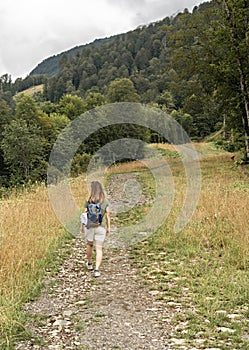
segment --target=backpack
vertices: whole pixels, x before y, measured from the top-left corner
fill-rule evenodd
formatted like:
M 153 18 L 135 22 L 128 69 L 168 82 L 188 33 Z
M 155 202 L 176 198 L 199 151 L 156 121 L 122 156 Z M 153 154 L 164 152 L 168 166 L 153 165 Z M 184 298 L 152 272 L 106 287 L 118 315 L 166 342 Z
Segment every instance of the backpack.
M 90 227 L 92 227 L 100 225 L 102 222 L 101 205 L 99 202 L 97 203 L 89 203 L 87 208 L 88 208 L 87 216 L 88 220 L 87 226 Z

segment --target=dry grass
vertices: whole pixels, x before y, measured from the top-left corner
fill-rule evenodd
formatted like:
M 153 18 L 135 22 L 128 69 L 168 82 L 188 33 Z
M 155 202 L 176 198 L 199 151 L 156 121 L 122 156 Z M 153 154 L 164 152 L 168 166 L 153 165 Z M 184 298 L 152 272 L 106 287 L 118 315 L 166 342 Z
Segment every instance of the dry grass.
M 65 235 L 65 231 L 58 221 L 51 207 L 46 187 L 41 185 L 21 194 L 14 194 L 0 202 L 0 342 L 4 338 L 8 340 L 15 329 L 21 327 L 20 310 L 22 303 L 34 292 L 34 286 L 42 280 L 43 260 L 61 244 Z M 181 234 L 181 238 L 185 237 L 189 246 L 199 246 L 199 250 L 222 253 L 222 257 L 232 265 L 245 270 L 248 266 L 249 234 L 248 218 L 249 196 L 248 176 L 246 172 L 234 167 L 230 160 L 230 155 L 215 151 L 205 144 L 197 145 L 197 150 L 204 156 L 201 161 L 202 173 L 202 188 L 199 202 L 192 220 Z M 160 241 L 156 242 L 158 249 L 171 245 L 174 238 L 172 228 L 183 204 L 185 191 L 184 170 L 178 159 L 173 158 L 168 162 L 171 162 L 175 185 L 175 196 L 174 207 L 165 225 L 160 230 Z M 82 176 L 71 181 L 71 190 L 77 204 L 82 207 L 87 194 L 86 177 Z M 140 162 L 132 162 L 114 166 L 108 170 L 107 175 L 117 172 L 143 171 L 147 168 Z M 156 145 L 156 147 L 165 148 L 170 151 L 175 151 L 170 145 Z M 177 237 L 174 244 L 178 244 Z M 152 181 L 151 176 L 148 181 Z M 174 249 L 178 249 L 176 245 Z
M 73 179 L 72 178 L 70 183 L 71 189 L 72 194 L 75 201 L 78 206 L 83 209 L 84 201 L 88 196 L 88 189 L 86 180 L 86 176 L 85 174 Z
M 231 153 L 215 149 L 211 144 L 199 143 L 194 145 L 200 156 L 200 163 L 202 176 L 202 185 L 198 205 L 190 222 L 185 228 L 181 234 L 189 241 L 189 244 L 197 245 L 202 249 L 217 249 L 227 261 L 231 262 L 234 266 L 245 269 L 248 265 L 249 237 L 248 212 L 249 204 L 249 175 L 247 169 L 235 167 L 231 160 Z M 185 200 L 186 182 L 186 177 L 183 165 L 180 158 L 169 158 L 167 161 L 171 168 L 174 178 L 175 187 L 174 192 L 175 198 L 172 210 L 167 220 L 167 226 L 173 233 L 173 228 Z M 146 170 L 146 166 L 140 162 L 122 163 L 109 169 L 108 174 Z M 175 152 L 174 146 L 167 144 L 155 144 L 150 146 L 169 152 Z M 147 177 L 148 186 L 153 187 L 153 178 Z M 168 234 L 164 236 L 166 245 L 171 238 Z M 149 166 L 154 167 L 153 161 L 156 165 L 157 161 L 151 160 Z
M 115 173 L 120 173 L 141 171 L 146 169 L 146 165 L 139 161 L 134 161 L 132 162 L 127 162 L 112 166 L 108 169 L 107 174 L 109 175 Z
M 22 94 L 27 95 L 31 95 L 31 96 L 36 93 L 41 92 L 43 92 L 44 86 L 44 84 L 39 85 L 33 86 L 17 94 L 17 96 Z
M 233 166 L 230 160 L 230 154 L 220 154 L 211 156 L 208 154 L 201 160 L 202 176 L 202 187 L 197 207 L 193 216 L 190 222 L 184 230 L 182 234 L 190 241 L 196 242 L 201 247 L 221 249 L 230 261 L 244 268 L 248 265 L 249 237 L 248 212 L 249 202 L 249 187 L 248 183 L 249 177 Z M 184 202 L 185 190 L 184 173 L 182 167 L 178 166 L 174 169 L 175 193 L 175 200 L 174 207 L 168 220 L 168 224 L 173 226 L 176 219 Z
M 52 246 L 55 247 L 62 239 L 65 234 L 65 232 L 59 224 L 51 208 L 46 188 L 42 187 L 36 187 L 31 190 L 20 195 L 13 194 L 7 199 L 0 201 L 0 284 L 1 288 L 0 293 L 0 340 L 3 336 L 7 339 L 13 328 L 18 327 L 18 322 L 19 316 L 17 311 L 21 303 L 34 291 L 35 287 L 39 281 L 39 272 L 42 268 L 42 262 L 48 255 Z
M 215 149 L 211 144 L 199 143 L 194 145 L 200 156 L 200 163 L 202 175 L 202 186 L 199 201 L 194 214 L 190 222 L 182 233 L 188 240 L 204 248 L 222 250 L 222 254 L 232 263 L 244 269 L 248 265 L 249 237 L 248 212 L 249 204 L 249 175 L 247 169 L 241 169 L 234 166 L 231 160 L 231 154 L 227 152 Z M 182 163 L 179 158 L 171 158 L 166 160 L 170 165 L 174 177 L 175 189 L 174 193 L 175 197 L 174 206 L 168 219 L 167 224 L 172 230 L 184 202 L 185 197 L 186 185 L 185 173 Z M 108 174 L 125 172 L 140 171 L 146 170 L 146 166 L 141 162 L 135 162 L 125 163 L 109 168 Z M 154 144 L 153 147 L 171 152 L 175 152 L 174 146 L 167 144 Z M 149 164 L 153 168 L 153 159 Z M 147 182 L 154 181 L 148 177 Z
M 249 242 L 248 210 L 249 204 L 249 188 L 243 189 L 243 182 L 237 181 L 225 174 L 218 173 L 209 178 L 205 183 L 205 188 L 201 194 L 198 206 L 192 221 L 186 230 L 185 234 L 198 240 L 202 244 L 207 247 L 220 247 L 234 263 L 246 266 L 248 260 Z
M 133 247 L 131 254 L 134 263 L 138 264 L 146 282 L 151 285 L 151 289 L 159 291 L 159 299 L 165 301 L 165 308 L 172 301 L 182 306 L 175 315 L 172 325 L 176 327 L 174 337 L 179 339 L 188 348 L 248 349 L 248 323 L 249 319 L 248 304 L 249 230 L 248 217 L 249 195 L 249 175 L 247 169 L 236 168 L 231 161 L 231 155 L 225 152 L 209 151 L 209 145 L 196 145 L 203 156 L 201 161 L 202 175 L 202 186 L 198 204 L 191 221 L 181 232 L 174 234 L 173 228 L 184 201 L 185 191 L 184 168 L 177 163 L 171 164 L 175 185 L 175 199 L 173 208 L 166 222 L 146 241 Z M 233 320 L 229 315 L 237 314 L 239 321 Z M 221 326 L 229 331 L 220 332 Z M 151 181 L 148 175 L 147 182 Z
M 25 288 L 21 279 L 17 278 L 19 273 L 24 267 L 29 266 L 29 269 L 35 268 L 36 260 L 45 257 L 50 245 L 55 241 L 60 240 L 65 233 L 54 213 L 50 201 L 47 190 L 45 186 L 40 186 L 21 194 L 13 194 L 7 199 L 0 202 L 0 262 L 0 277 L 1 293 L 8 292 L 9 285 L 15 287 L 17 283 L 23 288 Z M 71 181 L 71 190 L 76 201 L 79 206 L 83 205 L 83 199 L 86 198 L 87 191 L 85 177 L 83 176 Z

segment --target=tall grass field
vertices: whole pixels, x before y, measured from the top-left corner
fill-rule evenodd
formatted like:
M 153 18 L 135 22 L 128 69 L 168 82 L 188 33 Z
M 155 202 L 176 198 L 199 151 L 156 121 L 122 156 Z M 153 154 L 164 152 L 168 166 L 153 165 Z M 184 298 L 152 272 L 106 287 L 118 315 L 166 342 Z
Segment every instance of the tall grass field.
M 173 349 L 249 349 L 249 210 L 249 168 L 237 168 L 231 161 L 231 153 L 219 152 L 209 145 L 197 143 L 196 148 L 201 153 L 202 187 L 198 204 L 192 219 L 182 232 L 175 234 L 172 229 L 182 207 L 186 188 L 184 181 L 185 176 L 183 167 L 176 160 L 171 163 L 176 189 L 174 206 L 167 220 L 161 228 L 147 240 L 131 248 L 131 255 L 136 265 L 140 268 L 145 280 L 159 300 L 163 300 L 166 307 L 173 308 L 175 313 L 173 321 L 175 328 Z M 152 179 L 149 173 L 144 178 L 145 186 L 153 190 Z M 161 145 L 168 152 L 169 147 Z
M 174 177 L 175 189 L 174 205 L 169 216 L 163 225 L 148 239 L 129 248 L 132 263 L 136 265 L 144 276 L 144 280 L 168 308 L 175 308 L 175 316 L 173 320 L 175 327 L 175 348 L 182 346 L 199 349 L 213 348 L 228 349 L 249 349 L 249 222 L 248 218 L 249 198 L 249 169 L 236 167 L 231 161 L 231 154 L 217 150 L 208 144 L 196 144 L 196 148 L 201 156 L 202 187 L 198 204 L 191 221 L 180 233 L 174 233 L 173 228 L 183 204 L 186 187 L 184 169 L 179 158 L 170 145 L 155 145 L 169 163 Z M 56 268 L 54 264 L 54 257 L 62 246 L 70 251 L 71 237 L 59 223 L 51 207 L 47 191 L 45 185 L 39 185 L 7 196 L 1 200 L 0 205 L 0 349 L 11 349 L 18 337 L 27 336 L 24 324 L 26 315 L 22 312 L 23 304 L 39 295 L 45 273 Z M 145 194 L 154 198 L 155 186 L 152 175 L 139 163 L 133 162 L 119 165 L 109 169 L 107 180 L 116 172 L 132 172 L 141 173 L 140 179 Z M 72 191 L 79 206 L 87 193 L 85 175 L 72 180 Z M 121 217 L 114 220 L 121 225 L 127 223 L 127 217 Z
M 42 286 L 43 279 L 45 271 L 55 269 L 54 263 L 57 252 L 60 247 L 65 246 L 69 243 L 70 237 L 58 221 L 51 206 L 47 190 L 44 184 L 27 188 L 21 191 L 15 192 L 0 201 L 0 207 L 0 349 L 11 349 L 16 336 L 21 337 L 25 331 L 23 325 L 25 316 L 22 312 L 22 305 L 27 301 L 37 296 Z M 85 196 L 84 188 L 79 186 L 78 196 L 79 200 Z

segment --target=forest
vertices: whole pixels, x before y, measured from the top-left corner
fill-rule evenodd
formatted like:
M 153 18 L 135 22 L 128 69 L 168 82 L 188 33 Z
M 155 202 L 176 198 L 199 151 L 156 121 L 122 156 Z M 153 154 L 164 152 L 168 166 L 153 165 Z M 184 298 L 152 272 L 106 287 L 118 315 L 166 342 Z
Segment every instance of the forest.
M 109 103 L 124 102 L 137 102 L 158 108 L 170 114 L 185 130 L 193 141 L 212 140 L 217 146 L 232 152 L 240 152 L 240 162 L 248 162 L 249 156 L 249 40 L 249 13 L 248 2 L 244 0 L 214 0 L 198 5 L 190 12 L 186 9 L 173 17 L 167 17 L 160 21 L 139 27 L 135 30 L 109 38 L 84 45 L 45 60 L 24 79 L 20 78 L 13 82 L 10 75 L 4 74 L 0 79 L 0 185 L 3 192 L 5 188 L 31 182 L 46 181 L 46 171 L 51 150 L 59 134 L 73 119 L 87 111 Z M 85 170 L 93 153 L 106 142 L 122 136 L 134 137 L 149 142 L 159 142 L 158 137 L 149 130 L 145 130 L 126 125 L 118 135 L 115 127 L 109 129 L 105 141 L 101 136 L 101 131 L 94 136 L 95 143 L 88 139 L 79 149 L 72 162 L 72 177 Z M 32 94 L 27 93 L 27 89 L 40 86 L 42 89 Z

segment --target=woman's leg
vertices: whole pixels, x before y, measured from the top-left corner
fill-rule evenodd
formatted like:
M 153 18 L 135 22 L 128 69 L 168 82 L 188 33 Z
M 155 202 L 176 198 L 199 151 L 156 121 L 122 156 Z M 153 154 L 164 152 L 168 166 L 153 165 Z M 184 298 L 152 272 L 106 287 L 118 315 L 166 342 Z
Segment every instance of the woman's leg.
M 98 270 L 99 270 L 99 268 L 102 262 L 103 251 L 102 250 L 103 246 L 103 242 L 96 241 L 96 265 L 95 269 Z
M 87 229 L 86 227 L 85 230 L 85 231 L 87 243 L 86 251 L 88 263 L 92 263 L 93 246 L 94 234 L 94 232 L 92 228 Z
M 92 263 L 92 257 L 93 247 L 93 243 L 91 242 L 87 242 L 87 246 L 86 251 L 88 263 Z
M 103 250 L 102 252 L 105 238 L 106 232 L 105 228 L 101 227 L 99 227 L 95 229 L 95 233 L 96 251 L 96 264 L 94 273 L 95 277 L 101 276 L 100 275 L 99 269 L 102 262 Z

